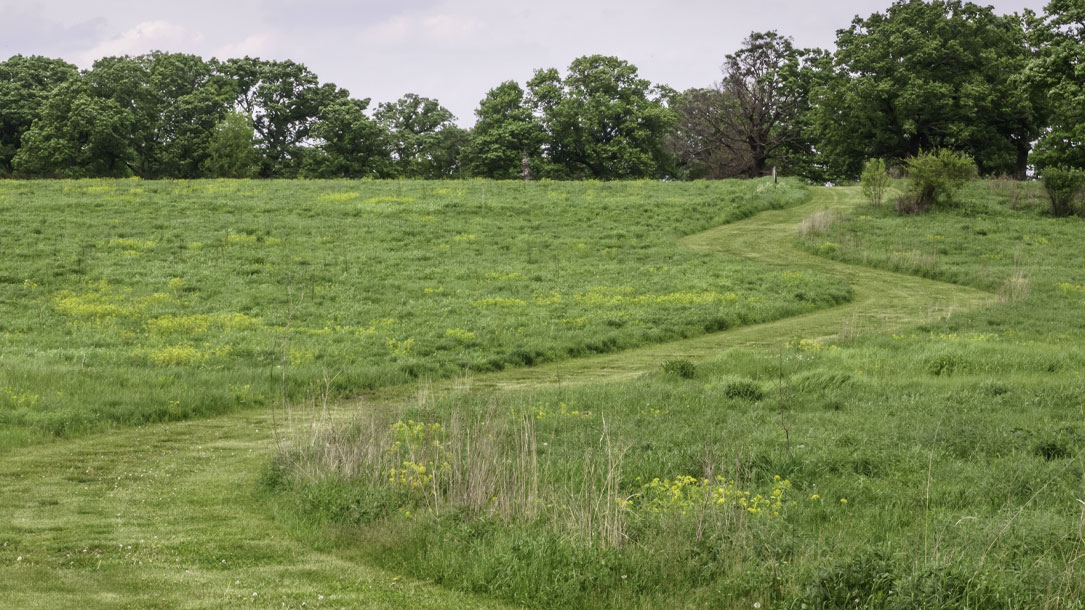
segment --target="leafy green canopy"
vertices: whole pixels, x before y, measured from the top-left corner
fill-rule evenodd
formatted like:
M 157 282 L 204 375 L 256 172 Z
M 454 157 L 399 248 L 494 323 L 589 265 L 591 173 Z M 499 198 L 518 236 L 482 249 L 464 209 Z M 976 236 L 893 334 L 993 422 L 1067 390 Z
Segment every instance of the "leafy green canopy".
M 1028 63 L 1029 54 L 1021 17 L 996 15 L 993 8 L 952 0 L 898 0 L 884 12 L 853 20 L 850 28 L 839 31 L 832 65 L 823 73 L 814 93 L 812 123 L 820 151 L 840 176 L 857 176 L 866 158 L 902 159 L 922 151 L 942 147 L 965 152 L 977 159 L 981 172 L 1025 175 L 1030 144 L 1040 133 L 1042 123 L 1024 82 L 1016 77 Z
M 409 93 L 395 102 L 380 104 L 374 116 L 377 122 L 391 133 L 391 159 L 396 175 L 400 177 L 433 179 L 456 176 L 460 171 L 459 162 L 459 152 L 466 138 L 466 132 L 454 124 L 456 117 L 436 100 Z
M 663 137 L 674 120 L 674 114 L 665 104 L 666 91 L 639 77 L 637 67 L 616 57 L 593 55 L 577 58 L 570 64 L 567 76 L 562 78 L 556 69 L 538 70 L 528 83 L 529 103 L 545 133 L 545 149 L 540 171 L 543 177 L 613 179 L 655 177 L 665 175 L 669 160 L 664 152 Z
M 77 67 L 61 60 L 37 56 L 26 57 L 17 55 L 0 64 L 0 176 L 9 176 L 12 172 L 12 160 L 20 147 L 22 137 L 30 128 L 33 122 L 39 115 L 40 110 L 58 86 L 79 77 Z
M 1036 90 L 1035 95 L 1045 100 L 1050 106 L 1050 128 L 1045 132 L 1037 145 L 1034 162 L 1039 168 L 1061 165 L 1085 168 L 1085 67 L 1085 3 L 1080 0 L 1053 0 L 1047 5 L 1043 19 L 1033 19 L 1030 24 L 1030 39 L 1037 49 L 1037 56 L 1028 66 L 1027 78 Z
M 464 151 L 465 165 L 471 175 L 499 179 L 530 177 L 530 161 L 539 157 L 544 137 L 542 127 L 525 102 L 525 91 L 516 81 L 506 81 L 488 92 L 476 112 L 478 120 L 473 128 L 469 142 Z M 524 162 L 528 163 L 528 176 L 524 175 Z

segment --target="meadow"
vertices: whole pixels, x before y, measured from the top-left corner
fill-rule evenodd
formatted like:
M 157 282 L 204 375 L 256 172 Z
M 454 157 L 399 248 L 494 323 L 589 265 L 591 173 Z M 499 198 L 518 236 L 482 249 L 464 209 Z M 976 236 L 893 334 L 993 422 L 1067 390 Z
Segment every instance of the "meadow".
M 977 180 L 960 193 L 960 207 L 916 217 L 863 204 L 858 188 L 817 188 L 760 181 L 700 183 L 101 181 L 0 183 L 0 424 L 0 606 L 181 607 L 878 608 L 1082 608 L 1085 511 L 1085 274 L 1077 248 L 1083 220 L 1050 218 L 1038 184 Z
M 659 359 L 653 372 L 622 382 L 541 386 L 513 392 L 443 391 L 359 404 L 354 423 L 304 431 L 295 450 L 281 454 L 264 476 L 277 508 L 300 536 L 354 550 L 387 569 L 456 589 L 535 608 L 583 607 L 860 608 L 1082 608 L 1085 588 L 1080 559 L 1085 551 L 1085 322 L 1085 272 L 1077 252 L 1083 220 L 1049 218 L 1037 185 L 982 180 L 966 187 L 959 208 L 913 217 L 861 204 L 858 189 L 822 190 L 804 210 L 810 220 L 784 238 L 797 250 L 827 261 L 812 270 L 825 277 L 832 261 L 856 279 L 876 268 L 900 272 L 905 300 L 939 284 L 909 279 L 920 275 L 988 290 L 990 305 L 878 331 L 786 335 L 792 326 L 765 324 L 758 345 L 734 347 L 707 360 Z M 804 260 L 766 247 L 756 260 Z
M 848 301 L 847 284 L 768 268 L 747 261 L 724 260 L 678 247 L 676 237 L 767 210 L 801 204 L 810 194 L 797 182 L 652 183 L 562 183 L 374 181 L 0 181 L 0 383 L 0 448 L 127 426 L 216 415 L 240 409 L 301 402 L 315 395 L 333 399 L 414 381 L 533 365 L 666 341 L 789 316 Z

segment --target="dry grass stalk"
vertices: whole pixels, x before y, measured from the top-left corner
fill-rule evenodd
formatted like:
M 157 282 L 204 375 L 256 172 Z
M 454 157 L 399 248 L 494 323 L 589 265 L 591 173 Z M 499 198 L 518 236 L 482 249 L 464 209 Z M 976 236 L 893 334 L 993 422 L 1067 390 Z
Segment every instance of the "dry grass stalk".
M 841 220 L 841 216 L 838 211 L 831 209 L 825 209 L 814 213 L 803 220 L 798 227 L 798 233 L 800 237 L 822 236 L 828 232 L 829 228 Z

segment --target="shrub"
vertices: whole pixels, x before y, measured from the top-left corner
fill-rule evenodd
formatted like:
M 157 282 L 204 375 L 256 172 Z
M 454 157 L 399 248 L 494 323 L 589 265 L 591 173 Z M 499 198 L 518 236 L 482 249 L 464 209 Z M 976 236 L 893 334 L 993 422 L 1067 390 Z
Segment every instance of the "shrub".
M 918 198 L 910 193 L 904 193 L 897 198 L 895 202 L 895 209 L 900 214 L 917 215 L 923 213 L 926 209 Z
M 724 393 L 728 398 L 755 401 L 763 400 L 764 394 L 762 387 L 757 383 L 750 380 L 742 379 L 729 382 L 724 389 Z
M 926 363 L 927 372 L 936 376 L 949 376 L 959 372 L 963 372 L 967 369 L 967 365 L 962 358 L 955 354 L 945 353 L 929 358 Z
M 687 379 L 691 379 L 695 376 L 696 368 L 694 364 L 690 361 L 685 359 L 670 360 L 662 364 L 661 369 L 664 373 Z
M 910 213 L 921 213 L 936 205 L 943 206 L 952 205 L 954 193 L 967 182 L 977 176 L 977 169 L 974 160 L 967 154 L 944 149 L 938 149 L 930 153 L 923 153 L 905 160 L 910 180 L 905 193 L 897 202 L 898 211 Z
M 1070 215 L 1074 213 L 1085 215 L 1085 204 L 1082 200 L 1085 195 L 1085 170 L 1073 168 L 1059 167 L 1050 167 L 1045 169 L 1042 176 L 1044 187 L 1047 192 L 1051 202 L 1053 215 L 1058 217 Z
M 864 195 L 872 205 L 879 207 L 882 205 L 883 201 L 884 192 L 889 183 L 889 176 L 887 172 L 885 162 L 881 159 L 869 159 L 865 165 L 861 177 L 861 182 L 862 190 Z

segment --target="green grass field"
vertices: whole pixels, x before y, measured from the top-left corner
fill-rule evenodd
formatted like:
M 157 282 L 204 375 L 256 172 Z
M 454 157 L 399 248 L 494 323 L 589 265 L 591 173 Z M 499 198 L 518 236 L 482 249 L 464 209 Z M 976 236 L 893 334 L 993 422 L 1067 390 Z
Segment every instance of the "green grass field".
M 677 247 L 675 237 L 773 208 L 796 205 L 809 195 L 796 183 L 551 183 L 543 185 L 485 182 L 170 182 L 102 181 L 20 183 L 0 181 L 0 256 L 5 262 L 0 274 L 0 447 L 128 425 L 209 416 L 248 406 L 301 401 L 318 389 L 338 397 L 409 381 L 529 365 L 630 348 L 794 315 L 847 301 L 849 287 L 817 277 L 776 271 L 746 261 L 722 260 Z
M 0 182 L 2 231 L 0 437 L 0 606 L 47 608 L 76 603 L 90 607 L 361 607 L 1082 608 L 1085 478 L 1085 275 L 1076 246 L 1082 220 L 1048 218 L 1036 194 L 982 181 L 967 187 L 963 209 L 910 218 L 863 206 L 858 190 L 755 182 L 687 183 L 107 182 Z
M 706 360 L 667 360 L 686 351 L 628 353 L 646 371 L 653 353 L 657 372 L 616 383 L 563 383 L 503 393 L 457 392 L 405 401 L 397 412 L 374 409 L 282 461 L 274 481 L 307 520 L 329 523 L 327 536 L 348 548 L 362 549 L 379 565 L 464 591 L 489 595 L 532 607 L 925 608 L 1081 608 L 1085 585 L 1078 560 L 1084 550 L 1085 350 L 1082 346 L 1083 270 L 1073 251 L 1081 220 L 1052 220 L 1035 206 L 1010 211 L 997 187 L 977 182 L 965 195 L 966 209 L 917 218 L 856 206 L 858 191 L 821 191 L 812 203 L 774 218 L 772 213 L 685 240 L 689 246 L 731 253 L 741 239 L 756 259 L 850 281 L 856 302 L 832 311 L 835 328 L 813 319 L 794 327 L 785 321 L 750 329 L 744 340 Z M 989 289 L 987 298 L 960 288 L 945 293 L 963 299 L 933 315 L 932 297 L 947 285 L 916 278 L 916 274 Z M 819 232 L 796 233 L 800 219 L 827 211 L 834 221 Z M 915 274 L 908 277 L 804 256 L 795 246 L 815 255 Z

